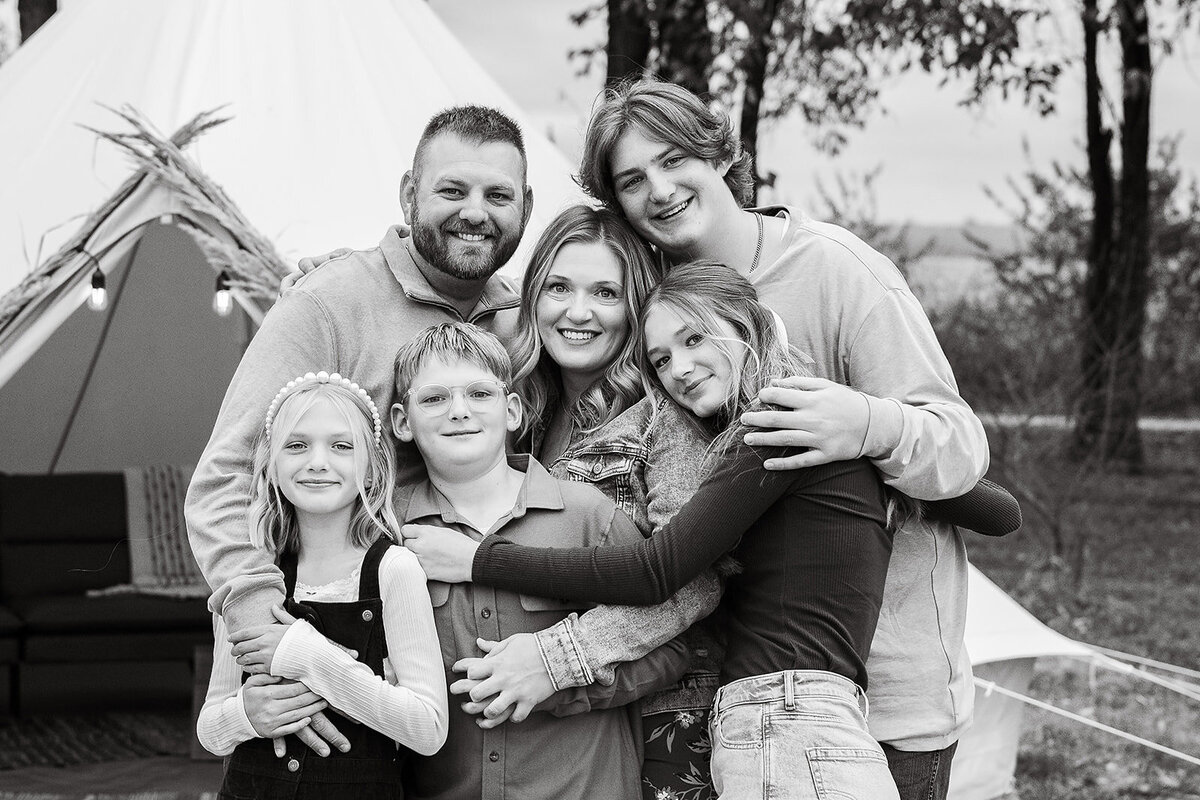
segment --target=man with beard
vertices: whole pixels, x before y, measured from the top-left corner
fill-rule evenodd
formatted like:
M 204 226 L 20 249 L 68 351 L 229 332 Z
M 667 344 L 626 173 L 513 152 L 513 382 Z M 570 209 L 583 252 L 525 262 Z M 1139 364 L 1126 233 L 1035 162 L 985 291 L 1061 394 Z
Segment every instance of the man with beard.
M 359 383 L 383 410 L 392 407 L 395 398 L 393 359 L 400 347 L 425 327 L 448 320 L 476 323 L 506 340 L 515 332 L 518 296 L 513 286 L 495 273 L 514 253 L 531 212 L 533 197 L 526 183 L 526 159 L 522 135 L 516 123 L 496 110 L 465 105 L 438 113 L 429 121 L 418 144 L 412 170 L 404 175 L 399 197 L 413 237 L 402 239 L 390 229 L 377 248 L 343 254 L 283 292 L 249 345 L 227 391 L 213 433 L 195 471 L 186 499 L 185 515 L 193 552 L 213 592 L 208 605 L 223 616 L 230 632 L 275 621 L 270 609 L 284 601 L 284 579 L 270 554 L 249 544 L 247 513 L 255 439 L 261 434 L 267 407 L 278 388 L 305 372 L 336 372 Z M 349 744 L 320 716 L 313 723 L 325 740 L 306 727 L 301 738 L 318 753 L 329 754 L 327 740 L 343 750 Z M 398 481 L 413 484 L 424 472 L 416 450 L 399 448 Z M 284 705 L 296 692 L 278 684 L 255 688 L 269 701 Z M 396 446 L 390 428 L 383 425 L 384 446 Z

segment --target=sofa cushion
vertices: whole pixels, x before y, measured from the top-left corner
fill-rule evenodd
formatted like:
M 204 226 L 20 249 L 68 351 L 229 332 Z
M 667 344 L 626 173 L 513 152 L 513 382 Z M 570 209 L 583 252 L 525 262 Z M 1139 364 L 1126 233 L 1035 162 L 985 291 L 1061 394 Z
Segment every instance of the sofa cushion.
M 11 610 L 4 606 L 0 606 L 0 636 L 9 636 L 14 635 L 20 631 L 22 627 L 22 622 Z
M 205 629 L 179 631 L 127 632 L 99 632 L 92 634 L 29 634 L 22 646 L 21 664 L 62 663 L 158 660 L 190 662 L 197 646 L 212 648 L 212 626 Z
M 81 594 L 90 589 L 104 588 L 130 582 L 130 561 L 127 542 L 123 539 L 118 542 L 0 542 L 0 592 L 14 609 L 16 599 L 51 594 Z
M 127 527 L 123 473 L 66 473 L 55 475 L 0 474 L 0 541 L 48 542 L 53 541 L 116 541 L 125 538 Z
M 203 599 L 180 600 L 132 594 L 122 594 L 109 596 L 57 595 L 14 599 L 10 607 L 25 623 L 28 634 L 57 633 L 138 632 L 192 630 L 211 630 L 211 615 Z
M 19 656 L 19 646 L 18 633 L 23 626 L 20 620 L 7 608 L 0 606 L 0 665 L 15 663 Z M 2 698 L 0 699 L 0 714 L 4 714 Z

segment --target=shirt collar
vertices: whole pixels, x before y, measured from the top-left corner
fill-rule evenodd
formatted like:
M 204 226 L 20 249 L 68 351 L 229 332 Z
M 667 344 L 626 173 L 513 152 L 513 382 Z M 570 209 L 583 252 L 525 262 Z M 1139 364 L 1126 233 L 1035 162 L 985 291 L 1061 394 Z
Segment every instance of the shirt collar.
M 529 509 L 563 510 L 564 506 L 561 492 L 557 482 L 536 459 L 527 454 L 508 454 L 507 459 L 509 466 L 524 473 L 521 489 L 511 514 L 512 518 L 522 517 Z M 404 523 L 410 523 L 424 517 L 438 516 L 447 524 L 463 522 L 446 497 L 427 479 L 416 487 L 404 516 Z
M 444 306 L 449 302 L 431 286 L 418 266 L 416 260 L 422 258 L 412 245 L 411 237 L 401 237 L 394 225 L 388 229 L 379 246 L 390 270 L 406 295 L 414 300 Z M 519 293 L 509 280 L 497 273 L 489 278 L 479 299 L 470 316 L 472 319 L 482 312 L 516 307 L 519 303 Z

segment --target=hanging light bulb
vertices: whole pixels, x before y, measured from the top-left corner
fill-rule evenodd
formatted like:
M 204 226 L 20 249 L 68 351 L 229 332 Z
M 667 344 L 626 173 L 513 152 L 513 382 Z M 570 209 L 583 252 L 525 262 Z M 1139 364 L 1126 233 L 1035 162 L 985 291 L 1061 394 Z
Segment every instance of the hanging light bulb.
M 223 317 L 227 316 L 231 313 L 233 305 L 233 300 L 230 288 L 228 271 L 222 270 L 217 277 L 215 291 L 213 299 L 213 309 L 216 314 Z
M 88 300 L 88 307 L 95 311 L 103 311 L 107 306 L 106 278 L 101 269 L 97 266 L 91 277 L 91 288 Z

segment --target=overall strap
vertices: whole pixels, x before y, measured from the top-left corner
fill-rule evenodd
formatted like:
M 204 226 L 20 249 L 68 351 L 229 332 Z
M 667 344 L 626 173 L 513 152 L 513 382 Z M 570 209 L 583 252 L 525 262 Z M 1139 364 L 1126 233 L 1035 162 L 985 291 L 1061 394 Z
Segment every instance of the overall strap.
M 380 598 L 379 578 L 378 573 L 381 561 L 387 550 L 395 544 L 386 537 L 380 536 L 368 550 L 363 559 L 360 577 L 359 594 L 359 601 Z
M 298 557 L 296 551 L 292 550 L 279 555 L 278 565 L 283 573 L 285 585 L 285 599 L 289 600 L 293 599 L 297 580 L 297 573 Z

